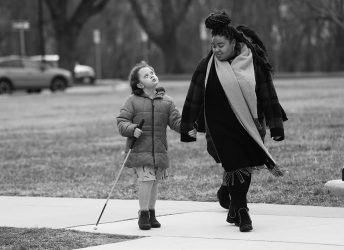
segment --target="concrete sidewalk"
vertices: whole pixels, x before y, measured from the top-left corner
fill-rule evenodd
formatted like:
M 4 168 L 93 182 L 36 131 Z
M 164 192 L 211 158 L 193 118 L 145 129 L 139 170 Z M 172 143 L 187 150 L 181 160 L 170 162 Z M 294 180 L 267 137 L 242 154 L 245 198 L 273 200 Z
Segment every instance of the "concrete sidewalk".
M 12 197 L 0 196 L 0 226 L 66 228 L 92 232 L 115 234 L 149 236 L 144 238 L 111 244 L 86 248 L 90 250 L 101 250 L 114 249 L 118 250 L 131 249 L 162 249 L 166 250 L 189 249 L 247 249 L 251 250 L 262 249 L 276 249 L 280 250 L 287 249 L 344 249 L 344 239 L 343 235 L 344 221 L 344 208 L 281 205 L 261 204 L 249 204 L 254 230 L 248 233 L 242 233 L 233 225 L 228 224 L 225 220 L 227 211 L 219 206 L 217 202 L 167 201 L 157 201 L 157 216 L 163 228 L 144 231 L 138 230 L 137 221 L 138 200 L 110 200 L 96 231 L 94 229 L 94 225 L 106 200 L 98 199 L 47 198 L 35 197 Z

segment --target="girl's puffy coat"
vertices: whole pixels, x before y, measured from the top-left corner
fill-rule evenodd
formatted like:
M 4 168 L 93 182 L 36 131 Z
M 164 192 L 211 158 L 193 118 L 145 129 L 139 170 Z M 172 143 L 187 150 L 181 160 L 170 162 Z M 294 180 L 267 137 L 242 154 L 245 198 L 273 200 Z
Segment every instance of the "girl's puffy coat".
M 160 92 L 152 99 L 144 94 L 140 96 L 134 95 L 130 96 L 121 109 L 117 121 L 119 132 L 123 137 L 128 137 L 126 145 L 126 152 L 128 152 L 130 143 L 133 137 L 134 131 L 142 119 L 144 119 L 143 132 L 136 142 L 128 158 L 126 165 L 128 167 L 151 166 L 158 168 L 165 169 L 169 167 L 169 160 L 167 152 L 168 148 L 166 134 L 167 125 L 172 129 L 180 133 L 180 124 L 181 116 L 170 97 L 164 95 L 164 92 Z

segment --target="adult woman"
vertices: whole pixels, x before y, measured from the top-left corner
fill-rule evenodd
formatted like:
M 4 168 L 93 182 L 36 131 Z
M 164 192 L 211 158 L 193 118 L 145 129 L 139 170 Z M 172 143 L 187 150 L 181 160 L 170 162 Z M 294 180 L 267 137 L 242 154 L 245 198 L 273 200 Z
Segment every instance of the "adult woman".
M 287 120 L 285 113 L 279 103 L 277 95 L 271 79 L 271 67 L 267 59 L 265 47 L 256 34 L 251 30 L 244 26 L 235 27 L 230 24 L 231 20 L 225 12 L 209 14 L 204 23 L 212 31 L 212 50 L 198 65 L 193 75 L 183 109 L 181 125 L 181 140 L 185 142 L 194 141 L 187 133 L 195 127 L 200 132 L 206 132 L 207 144 L 207 151 L 224 169 L 224 183 L 227 187 L 230 197 L 230 207 L 227 218 L 228 223 L 235 223 L 243 233 L 252 230 L 252 222 L 248 213 L 246 196 L 250 185 L 252 169 L 265 165 L 274 174 L 278 176 L 282 174 L 272 157 L 264 145 L 263 141 L 265 134 L 265 124 L 270 128 L 271 136 L 274 140 L 279 141 L 284 139 L 283 121 Z

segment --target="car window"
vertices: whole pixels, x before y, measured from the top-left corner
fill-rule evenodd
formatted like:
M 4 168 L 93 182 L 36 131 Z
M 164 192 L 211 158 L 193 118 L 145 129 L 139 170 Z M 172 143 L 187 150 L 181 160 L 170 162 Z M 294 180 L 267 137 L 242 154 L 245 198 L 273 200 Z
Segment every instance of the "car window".
M 41 63 L 42 62 L 38 61 L 24 60 L 23 63 L 26 68 L 30 68 L 39 69 L 41 64 Z
M 0 67 L 12 67 L 21 68 L 23 66 L 20 60 L 8 60 L 10 61 L 6 61 L 0 62 Z
M 45 63 L 51 67 L 56 68 L 58 67 L 58 63 L 55 61 L 45 61 Z

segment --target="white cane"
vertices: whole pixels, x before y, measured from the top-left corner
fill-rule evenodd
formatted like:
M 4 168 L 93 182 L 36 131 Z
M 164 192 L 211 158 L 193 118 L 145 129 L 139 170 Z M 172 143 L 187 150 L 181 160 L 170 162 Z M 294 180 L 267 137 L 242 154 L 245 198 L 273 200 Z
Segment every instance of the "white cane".
M 113 191 L 118 181 L 122 171 L 130 154 L 133 147 L 137 139 L 138 138 L 134 137 L 129 147 L 129 150 L 123 162 L 118 174 L 112 187 L 109 193 L 105 204 L 95 225 L 94 230 L 97 230 L 97 227 L 105 209 Z M 142 127 L 144 123 L 144 119 L 142 119 L 139 124 L 137 128 L 142 129 Z

